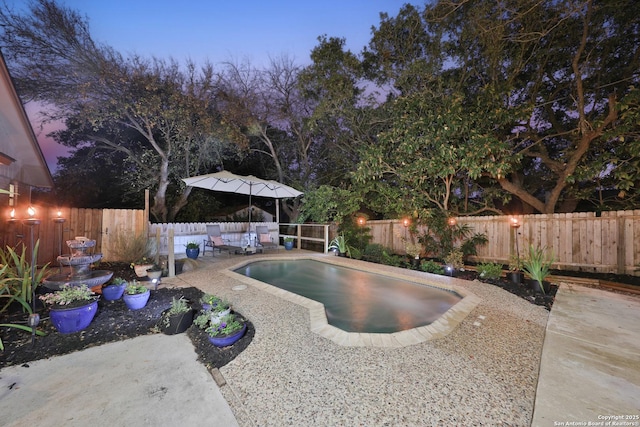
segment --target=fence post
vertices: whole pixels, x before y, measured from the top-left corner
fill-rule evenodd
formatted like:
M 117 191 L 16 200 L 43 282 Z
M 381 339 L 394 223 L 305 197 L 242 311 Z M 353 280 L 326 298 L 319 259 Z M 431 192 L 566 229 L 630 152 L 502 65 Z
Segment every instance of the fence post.
M 617 254 L 616 252 L 617 260 L 617 274 L 625 274 L 625 267 L 626 255 L 625 250 L 626 246 L 625 237 L 625 217 L 623 216 L 616 215 L 617 231 Z
M 389 222 L 389 226 L 388 241 L 386 245 L 386 247 L 395 249 L 395 245 L 394 226 L 394 220 L 390 220 Z
M 158 265 L 160 264 L 159 259 L 160 246 L 161 236 L 161 232 L 160 227 L 157 227 L 155 231 L 156 231 L 155 236 L 155 247 L 156 249 L 154 261 L 155 264 Z
M 328 254 L 329 236 L 329 226 L 330 225 L 327 224 L 323 225 L 324 231 L 324 254 Z
M 300 250 L 301 248 L 301 224 L 297 224 L 297 249 Z
M 174 231 L 173 227 L 168 229 L 168 257 L 167 261 L 168 265 L 168 277 L 175 277 L 175 262 L 174 239 Z

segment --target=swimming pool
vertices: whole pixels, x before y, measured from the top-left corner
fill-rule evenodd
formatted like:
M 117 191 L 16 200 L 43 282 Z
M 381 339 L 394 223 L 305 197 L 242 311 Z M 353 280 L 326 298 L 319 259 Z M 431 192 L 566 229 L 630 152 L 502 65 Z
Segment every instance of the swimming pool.
M 346 332 L 369 333 L 392 333 L 430 325 L 462 299 L 461 295 L 454 291 L 426 285 L 403 279 L 310 259 L 269 260 L 252 262 L 234 270 L 235 272 L 313 300 L 323 304 L 328 323 Z

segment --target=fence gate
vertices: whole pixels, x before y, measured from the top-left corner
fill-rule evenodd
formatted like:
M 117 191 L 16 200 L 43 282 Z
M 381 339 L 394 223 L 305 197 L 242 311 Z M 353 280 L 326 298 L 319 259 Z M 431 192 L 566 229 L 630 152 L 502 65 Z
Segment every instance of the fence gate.
M 148 229 L 148 223 L 144 210 L 122 209 L 102 209 L 101 240 L 100 250 L 103 255 L 103 260 L 108 261 L 112 261 L 118 259 L 117 254 L 113 252 L 112 242 L 119 233 L 124 233 L 132 236 L 146 233 Z

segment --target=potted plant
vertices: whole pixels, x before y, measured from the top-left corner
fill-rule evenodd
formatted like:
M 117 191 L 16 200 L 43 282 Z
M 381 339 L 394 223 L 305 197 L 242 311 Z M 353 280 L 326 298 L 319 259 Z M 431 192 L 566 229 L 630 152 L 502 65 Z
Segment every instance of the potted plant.
M 188 242 L 186 246 L 186 256 L 191 259 L 197 259 L 199 255 L 200 249 L 199 244 L 195 242 Z
M 285 250 L 292 250 L 294 245 L 294 241 L 293 237 L 286 237 L 283 239 Z
M 231 312 L 231 304 L 226 300 L 220 298 L 219 302 L 211 306 L 210 310 L 211 312 L 211 317 L 213 321 L 221 318 L 227 315 Z
M 328 250 L 337 251 L 339 256 L 345 257 L 349 255 L 349 248 L 346 240 L 344 234 L 340 234 L 333 239 L 328 246 Z
M 547 256 L 545 248 L 536 247 L 530 245 L 527 257 L 523 260 L 523 269 L 531 279 L 534 292 L 545 294 L 549 288 L 549 284 L 544 282 L 550 273 L 550 268 L 555 259 L 553 254 Z
M 127 281 L 119 277 L 115 277 L 107 284 L 103 285 L 102 290 L 102 295 L 106 301 L 113 301 L 117 300 L 121 298 L 125 290 L 127 283 Z
M 41 300 L 46 303 L 51 304 L 50 313 L 50 319 L 55 328 L 62 334 L 66 334 L 80 331 L 88 327 L 95 316 L 98 306 L 97 302 L 98 298 L 85 283 L 79 286 L 71 286 L 65 283 L 60 290 L 40 296 Z
M 181 297 L 177 299 L 173 296 L 170 308 L 162 312 L 160 319 L 160 329 L 166 334 L 171 335 L 181 333 L 187 330 L 192 323 L 193 319 L 194 311 L 191 307 L 187 299 Z
M 212 307 L 218 305 L 222 303 L 222 299 L 212 294 L 205 293 L 201 298 L 200 301 L 204 310 L 211 310 Z
M 511 254 L 509 261 L 509 270 L 508 277 L 513 283 L 518 284 L 522 283 L 523 276 L 522 269 L 522 261 L 517 254 Z
M 153 267 L 154 263 L 147 257 L 143 257 L 138 260 L 131 263 L 130 266 L 135 272 L 138 277 L 143 277 L 147 276 L 147 270 L 152 267 Z
M 213 321 L 209 311 L 205 310 L 198 315 L 194 321 L 194 324 L 205 331 L 210 342 L 217 347 L 224 347 L 232 345 L 240 339 L 245 334 L 247 327 L 245 319 L 237 314 L 229 314 Z
M 146 306 L 150 296 L 150 292 L 145 285 L 139 284 L 135 279 L 127 284 L 123 298 L 125 303 L 128 308 L 132 310 L 136 310 L 141 309 Z

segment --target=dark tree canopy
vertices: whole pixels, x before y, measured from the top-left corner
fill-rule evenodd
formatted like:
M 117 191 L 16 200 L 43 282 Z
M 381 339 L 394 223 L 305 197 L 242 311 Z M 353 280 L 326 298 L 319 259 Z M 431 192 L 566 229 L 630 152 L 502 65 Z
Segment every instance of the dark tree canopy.
M 172 221 L 187 202 L 191 189 L 181 183 L 180 178 L 206 172 L 223 162 L 223 154 L 229 154 L 228 147 L 233 140 L 233 129 L 224 125 L 216 108 L 215 90 L 216 76 L 210 63 L 200 68 L 189 62 L 183 68 L 173 60 L 147 59 L 138 56 L 124 57 L 108 47 L 97 44 L 91 38 L 88 23 L 75 12 L 49 0 L 39 0 L 30 2 L 30 14 L 17 14 L 5 7 L 0 10 L 0 24 L 3 30 L 1 39 L 3 52 L 7 54 L 21 94 L 27 99 L 46 102 L 51 119 L 64 120 L 68 128 L 54 135 L 60 143 L 77 148 L 89 145 L 114 153 L 114 159 L 124 156 L 131 167 L 127 180 L 131 187 L 152 189 L 153 198 L 152 214 L 158 222 Z
M 85 18 L 51 0 L 33 0 L 27 15 L 0 8 L 1 44 L 22 96 L 55 106 L 50 117 L 65 120 L 68 128 L 56 134 L 59 141 L 78 149 L 76 158 L 65 160 L 56 182 L 72 187 L 85 174 L 97 173 L 115 180 L 121 171 L 127 171 L 126 183 L 95 190 L 103 199 L 127 201 L 130 194 L 151 187 L 154 199 L 152 213 L 159 222 L 189 217 L 199 209 L 186 205 L 192 190 L 183 186 L 180 178 L 223 168 L 279 180 L 304 190 L 309 204 L 302 217 L 312 220 L 344 219 L 360 207 L 380 217 L 433 210 L 463 214 L 511 211 L 553 213 L 588 208 L 601 210 L 637 207 L 640 196 L 640 89 L 640 2 L 629 0 L 441 0 L 428 3 L 422 8 L 406 4 L 395 17 L 382 13 L 367 48 L 357 54 L 346 49 L 346 39 L 323 35 L 310 53 L 311 63 L 302 68 L 284 55 L 262 70 L 245 63 L 228 63 L 216 70 L 210 65 L 178 64 L 171 60 L 122 55 L 92 39 Z M 81 173 L 72 173 L 85 155 L 95 156 Z M 294 220 L 301 206 L 296 202 L 283 209 Z M 321 211 L 324 205 L 333 213 L 328 216 Z M 101 184 L 86 178 L 87 186 Z M 109 175 L 101 161 L 112 167 Z M 198 192 L 197 203 L 206 203 Z

